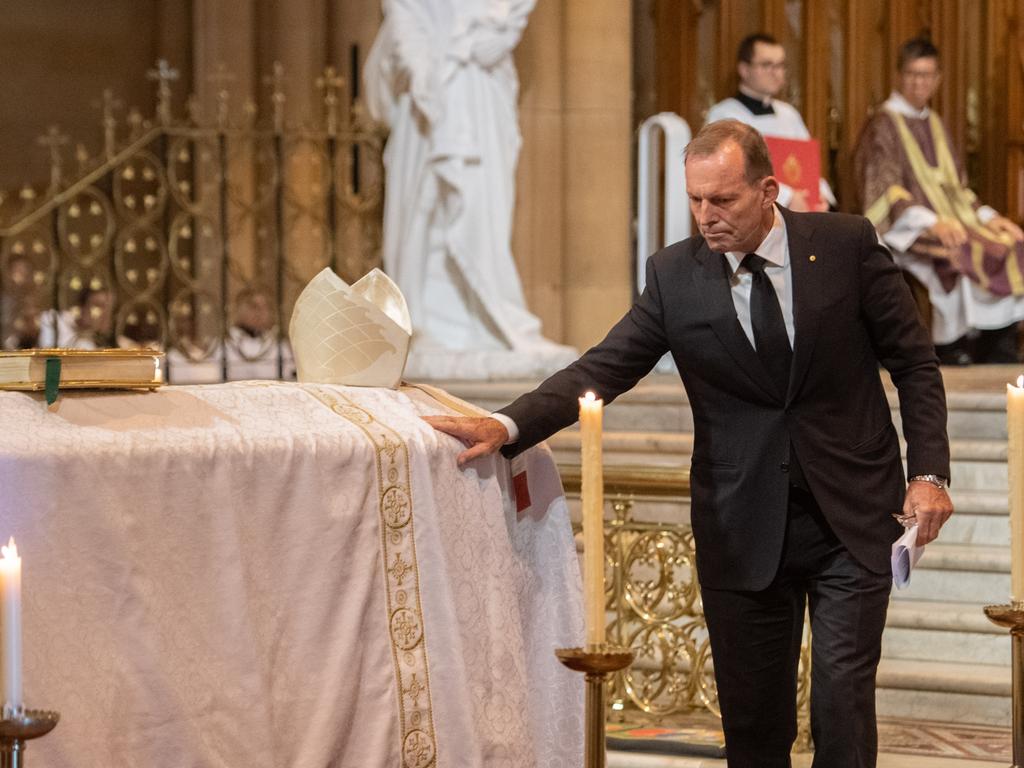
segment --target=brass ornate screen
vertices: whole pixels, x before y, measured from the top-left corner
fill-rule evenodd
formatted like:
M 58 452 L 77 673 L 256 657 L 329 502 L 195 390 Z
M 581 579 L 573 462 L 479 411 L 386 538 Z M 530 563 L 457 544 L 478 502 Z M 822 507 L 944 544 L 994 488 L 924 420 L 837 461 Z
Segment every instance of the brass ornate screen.
M 203 115 L 194 96 L 188 100 L 188 116 L 177 120 L 171 110 L 172 84 L 177 74 L 162 61 L 149 74 L 157 86 L 157 111 L 152 120 L 132 111 L 124 121 L 116 118 L 118 103 L 108 91 L 103 100 L 104 147 L 99 157 L 89 157 L 79 145 L 73 171 L 65 157 L 69 140 L 54 127 L 39 141 L 50 151 L 50 181 L 43 192 L 28 187 L 5 196 L 0 207 L 0 337 L 5 347 L 37 346 L 41 339 L 68 346 L 159 346 L 168 351 L 170 380 L 175 380 L 175 366 L 212 361 L 226 379 L 229 359 L 276 361 L 277 375 L 284 373 L 283 347 L 293 302 L 307 281 L 326 265 L 351 282 L 379 263 L 382 211 L 382 133 L 366 116 L 360 104 L 347 101 L 342 80 L 331 67 L 315 82 L 322 95 L 321 114 L 315 124 L 296 127 L 287 120 L 281 65 L 268 78 L 270 113 L 262 117 L 250 101 L 237 116 L 230 113 L 231 93 L 224 87 L 217 92 L 213 114 Z

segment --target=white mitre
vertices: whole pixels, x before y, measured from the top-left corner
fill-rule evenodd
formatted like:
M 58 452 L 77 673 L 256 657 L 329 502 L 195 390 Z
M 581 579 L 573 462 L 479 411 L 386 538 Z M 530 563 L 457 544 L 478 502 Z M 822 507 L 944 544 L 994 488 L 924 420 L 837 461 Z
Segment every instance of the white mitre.
M 396 388 L 400 383 L 408 354 L 411 335 L 411 322 L 405 299 L 398 287 L 388 276 L 376 268 L 350 286 L 329 268 L 325 268 L 309 282 L 296 301 L 289 326 L 289 334 L 297 367 L 297 378 L 301 382 Z

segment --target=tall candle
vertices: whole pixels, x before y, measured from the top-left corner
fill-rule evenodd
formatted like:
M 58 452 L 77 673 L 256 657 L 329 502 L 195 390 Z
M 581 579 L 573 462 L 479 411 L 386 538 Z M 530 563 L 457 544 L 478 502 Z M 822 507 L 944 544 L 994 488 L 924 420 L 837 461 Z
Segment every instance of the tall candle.
M 602 441 L 602 419 L 603 401 L 595 396 L 593 392 L 587 392 L 585 396 L 579 399 L 580 408 L 581 456 L 581 499 L 584 546 L 584 596 L 587 646 L 603 645 L 605 639 L 604 531 Z
M 23 706 L 21 673 L 22 667 L 21 588 L 21 562 L 14 539 L 11 537 L 7 546 L 0 547 L 2 554 L 0 561 L 0 701 L 7 712 L 20 710 Z
M 1024 376 L 1019 376 L 1016 385 L 1007 384 L 1008 462 L 1011 560 L 1011 600 L 1016 603 L 1024 601 Z

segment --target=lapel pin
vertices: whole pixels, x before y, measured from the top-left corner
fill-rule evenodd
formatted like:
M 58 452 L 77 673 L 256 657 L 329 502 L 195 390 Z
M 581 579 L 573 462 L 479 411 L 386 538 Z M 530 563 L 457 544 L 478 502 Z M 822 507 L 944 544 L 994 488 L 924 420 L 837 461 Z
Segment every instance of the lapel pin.
M 816 261 L 816 256 L 812 254 L 812 255 L 809 256 L 809 261 L 814 262 Z

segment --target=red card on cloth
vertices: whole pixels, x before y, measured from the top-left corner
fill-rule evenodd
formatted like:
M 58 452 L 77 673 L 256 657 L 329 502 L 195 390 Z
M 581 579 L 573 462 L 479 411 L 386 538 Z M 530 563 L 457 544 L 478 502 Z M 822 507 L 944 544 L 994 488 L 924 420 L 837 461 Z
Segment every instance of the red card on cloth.
M 815 139 L 801 140 L 764 136 L 771 158 L 775 176 L 781 182 L 795 189 L 806 191 L 809 210 L 817 210 L 820 200 L 819 181 L 821 176 L 819 142 Z
M 525 454 L 520 454 L 511 460 L 511 468 L 513 492 L 515 496 L 516 508 L 517 513 L 521 513 L 530 507 L 532 502 L 530 497 L 528 476 L 527 471 L 527 463 Z
M 513 488 L 515 496 L 517 514 L 520 513 L 531 506 L 527 470 L 524 468 L 513 476 Z

